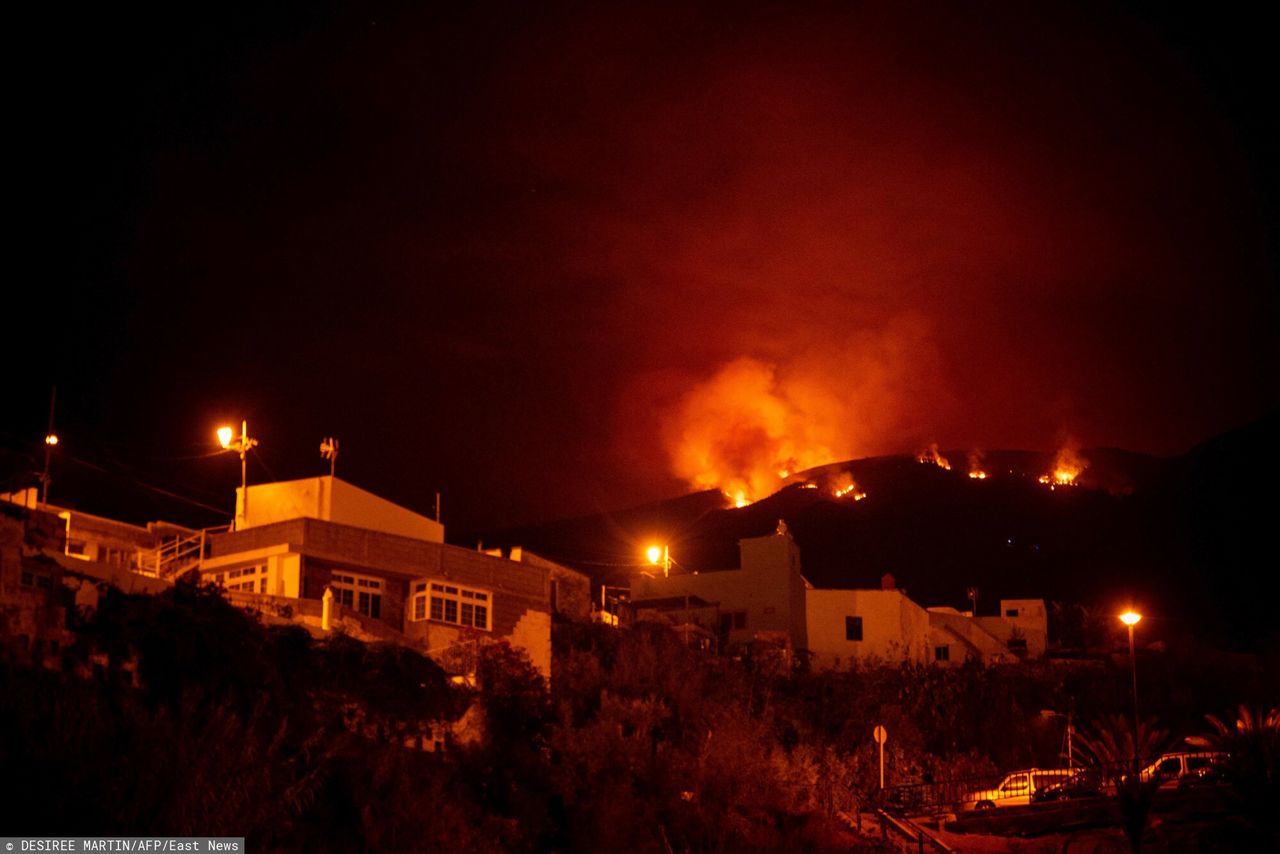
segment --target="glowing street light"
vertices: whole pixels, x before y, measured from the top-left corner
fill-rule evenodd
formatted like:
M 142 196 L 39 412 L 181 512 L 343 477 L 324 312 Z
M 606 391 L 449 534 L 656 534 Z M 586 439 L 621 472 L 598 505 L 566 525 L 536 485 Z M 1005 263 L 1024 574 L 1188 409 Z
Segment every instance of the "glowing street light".
M 1131 669 L 1133 710 L 1134 768 L 1135 775 L 1140 772 L 1140 762 L 1138 741 L 1139 735 L 1138 730 L 1139 722 L 1134 631 L 1136 624 L 1142 619 L 1142 615 L 1130 609 L 1119 616 L 1120 621 L 1127 626 Z
M 669 547 L 665 544 L 661 546 L 657 545 L 652 545 L 645 551 L 650 564 L 657 565 L 661 562 L 664 572 L 664 577 L 668 577 L 671 566 L 671 561 L 669 553 Z
M 241 488 L 237 503 L 237 509 L 234 528 L 240 531 L 244 526 L 244 522 L 247 515 L 247 469 L 246 458 L 247 452 L 258 445 L 258 440 L 248 437 L 247 430 L 247 420 L 242 420 L 241 432 L 239 437 L 235 437 L 233 428 L 229 426 L 222 426 L 215 431 L 220 445 L 224 450 L 228 450 L 238 453 L 241 461 Z
M 47 431 L 44 440 L 45 447 L 43 472 L 40 477 L 41 489 L 40 503 L 47 504 L 47 496 L 50 479 L 49 474 L 52 450 L 58 443 L 59 439 L 54 430 L 54 416 L 56 400 L 56 385 L 51 389 L 51 398 Z

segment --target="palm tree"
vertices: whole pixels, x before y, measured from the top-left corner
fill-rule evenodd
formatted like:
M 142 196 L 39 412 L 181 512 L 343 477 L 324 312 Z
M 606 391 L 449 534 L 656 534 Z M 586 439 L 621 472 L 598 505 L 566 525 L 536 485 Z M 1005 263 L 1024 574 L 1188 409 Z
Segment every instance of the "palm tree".
M 1090 763 L 1098 766 L 1115 789 L 1122 827 L 1135 854 L 1140 851 L 1142 837 L 1147 825 L 1151 807 L 1159 781 L 1155 776 L 1144 782 L 1140 773 L 1143 757 L 1153 758 L 1164 752 L 1169 743 L 1169 734 L 1156 726 L 1154 720 L 1139 721 L 1136 735 L 1129 717 L 1122 715 L 1112 715 L 1103 718 L 1090 730 L 1077 737 L 1081 752 Z
M 1186 741 L 1190 746 L 1227 753 L 1224 770 L 1236 793 L 1242 813 L 1255 822 L 1259 828 L 1274 828 L 1274 805 L 1280 801 L 1280 708 L 1265 710 L 1261 707 L 1240 704 L 1233 727 L 1214 715 L 1204 716 L 1213 730 L 1202 735 L 1188 737 Z

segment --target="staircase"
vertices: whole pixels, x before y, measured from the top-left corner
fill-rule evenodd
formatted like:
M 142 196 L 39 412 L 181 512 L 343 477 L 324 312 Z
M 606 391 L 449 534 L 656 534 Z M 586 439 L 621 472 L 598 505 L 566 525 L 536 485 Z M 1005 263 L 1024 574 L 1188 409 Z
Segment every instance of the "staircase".
M 221 532 L 226 528 L 212 528 L 194 532 L 186 536 L 180 536 L 163 542 L 155 549 L 138 548 L 136 558 L 137 573 L 147 576 L 169 580 L 177 577 L 187 570 L 198 565 L 205 554 L 208 534 Z

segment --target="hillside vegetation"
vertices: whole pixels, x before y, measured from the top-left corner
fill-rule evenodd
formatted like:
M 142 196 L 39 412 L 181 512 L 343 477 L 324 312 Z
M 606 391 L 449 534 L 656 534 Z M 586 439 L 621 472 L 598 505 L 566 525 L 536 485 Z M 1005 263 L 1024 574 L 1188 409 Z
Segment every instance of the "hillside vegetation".
M 664 626 L 644 623 L 630 630 L 569 623 L 555 625 L 555 677 L 549 691 L 527 662 L 503 645 L 491 647 L 482 658 L 475 688 L 453 684 L 436 665 L 412 652 L 259 624 L 205 591 L 183 588 L 156 598 L 113 597 L 82 627 L 63 673 L 8 668 L 0 672 L 0 760 L 11 780 L 23 781 L 5 801 L 5 825 L 18 834 L 244 834 L 252 850 L 553 850 L 574 851 L 877 850 L 879 841 L 856 836 L 841 819 L 878 802 L 873 726 L 886 726 L 889 784 L 974 776 L 1014 767 L 1061 764 L 1062 724 L 1041 710 L 1063 711 L 1069 697 L 1080 722 L 1127 710 L 1127 669 L 1100 665 L 1031 664 L 947 669 L 880 667 L 840 675 L 791 673 L 777 657 L 735 660 L 689 650 Z M 1199 733 L 1205 712 L 1225 713 L 1241 702 L 1276 703 L 1276 686 L 1250 658 L 1232 665 L 1208 655 L 1143 660 L 1144 707 L 1174 733 Z M 483 737 L 434 753 L 408 748 L 420 734 L 483 712 Z

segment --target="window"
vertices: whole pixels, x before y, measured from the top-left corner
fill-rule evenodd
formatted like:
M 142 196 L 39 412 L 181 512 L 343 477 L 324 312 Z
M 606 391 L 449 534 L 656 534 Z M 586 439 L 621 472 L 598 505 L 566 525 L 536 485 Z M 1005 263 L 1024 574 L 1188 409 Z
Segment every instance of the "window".
M 1025 638 L 1014 637 L 1007 640 L 1007 646 L 1010 651 L 1017 653 L 1025 653 L 1027 650 L 1027 642 Z
M 858 616 L 845 616 L 845 636 L 847 641 L 863 641 L 863 628 L 862 617 Z
M 53 589 L 53 580 L 51 576 L 36 573 L 28 569 L 22 569 L 20 572 L 20 585 L 26 587 L 34 587 L 41 590 L 49 591 Z
M 1008 608 L 1006 612 L 1005 616 L 1009 618 L 1017 618 L 1019 615 L 1019 608 Z
M 375 618 L 380 618 L 383 582 L 374 578 L 338 573 L 333 573 L 331 587 L 336 602 L 346 607 L 353 608 L 362 614 Z
M 1003 794 L 1008 794 L 1025 793 L 1029 788 L 1029 782 L 1027 774 L 1022 774 L 1007 779 L 1001 786 L 999 791 Z
M 426 619 L 427 611 L 427 584 L 423 582 L 414 585 L 414 593 L 412 603 L 412 615 L 411 619 L 415 621 L 421 621 Z
M 488 593 L 443 582 L 430 582 L 429 619 L 436 621 L 450 623 L 485 630 L 490 629 L 490 597 Z M 417 604 L 415 600 L 415 614 L 417 611 Z
M 940 662 L 945 662 L 949 661 L 949 645 L 940 645 L 935 647 L 934 651 L 935 657 L 935 661 Z
M 731 630 L 741 630 L 746 628 L 746 611 L 722 612 L 719 617 L 719 624 L 721 632 L 726 633 Z
M 211 576 L 212 582 L 228 590 L 236 591 L 266 593 L 268 581 L 268 565 L 260 564 L 234 569 Z

